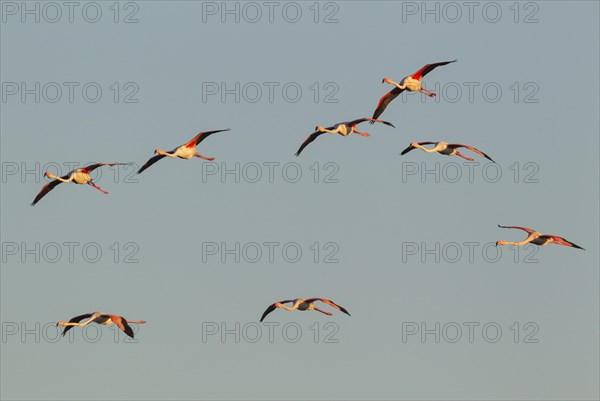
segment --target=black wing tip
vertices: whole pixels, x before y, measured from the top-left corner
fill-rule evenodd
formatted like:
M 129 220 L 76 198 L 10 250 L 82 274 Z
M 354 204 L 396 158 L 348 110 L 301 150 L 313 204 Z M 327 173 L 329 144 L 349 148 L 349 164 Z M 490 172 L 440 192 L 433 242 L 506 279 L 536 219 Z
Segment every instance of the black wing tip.
M 585 250 L 585 249 L 573 243 L 570 244 L 575 248 L 583 250 Z
M 344 308 L 340 306 L 340 309 L 341 311 L 349 316 L 351 316 L 349 312 Z
M 403 151 L 399 154 L 403 156 L 404 155 L 408 153 L 415 148 L 411 145 L 410 146 L 403 150 Z

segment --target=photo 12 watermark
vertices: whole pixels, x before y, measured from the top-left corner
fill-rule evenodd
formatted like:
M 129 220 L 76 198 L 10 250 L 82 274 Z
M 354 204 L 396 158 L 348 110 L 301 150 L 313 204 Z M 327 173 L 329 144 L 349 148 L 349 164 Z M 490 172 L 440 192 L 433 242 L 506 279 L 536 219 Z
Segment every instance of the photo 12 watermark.
M 266 161 L 256 162 L 252 161 L 250 162 L 210 162 L 202 163 L 200 175 L 203 183 L 215 182 L 226 183 L 244 183 L 249 184 L 266 183 L 270 184 L 277 183 L 293 184 L 298 183 L 335 184 L 340 182 L 339 174 L 340 170 L 339 164 L 335 162 L 315 162 L 308 166 L 295 162 Z
M 540 3 L 529 1 L 440 1 L 402 1 L 400 5 L 401 9 L 401 23 L 421 23 L 425 24 L 438 23 L 452 24 L 461 23 L 485 23 L 494 24 L 504 22 L 509 22 L 515 24 L 536 24 L 540 22 Z
M 58 162 L 52 161 L 44 163 L 38 162 L 25 162 L 7 161 L 0 164 L 1 172 L 1 182 L 4 184 L 11 182 L 27 183 L 29 182 L 38 183 L 49 182 L 53 180 L 46 177 L 45 173 L 49 172 L 56 176 L 61 177 L 76 169 L 85 167 L 97 163 L 97 161 L 84 163 L 78 162 L 65 161 Z M 107 165 L 89 172 L 93 181 L 103 180 L 110 180 L 115 183 L 138 183 L 139 179 L 137 173 L 140 167 L 137 163 L 130 162 L 109 166 L 111 165 Z
M 138 254 L 140 250 L 139 244 L 133 241 L 102 243 L 92 241 L 88 242 L 74 241 L 29 242 L 3 241 L 1 245 L 1 259 L 3 264 L 12 263 L 26 264 L 35 263 L 86 263 L 93 264 L 101 262 L 110 262 L 116 264 L 139 264 Z
M 485 82 L 467 81 L 469 82 L 449 82 L 445 83 L 435 82 L 426 82 L 423 86 L 436 94 L 433 98 L 419 92 L 403 91 L 399 99 L 405 103 L 414 102 L 416 97 L 420 98 L 421 103 L 441 102 L 450 103 L 478 103 L 483 102 L 493 104 L 499 104 L 509 102 L 520 104 L 536 104 L 540 103 L 539 93 L 540 91 L 540 85 L 534 81 L 522 82 L 515 82 L 509 85 L 504 85 L 500 83 L 491 81 Z
M 63 336 L 62 334 L 64 327 L 57 326 L 57 322 L 2 322 L 1 327 L 2 344 L 12 343 L 33 344 L 66 342 L 71 343 L 77 342 L 96 343 L 101 341 L 108 342 L 134 344 L 140 341 L 136 338 L 132 338 L 123 333 L 116 325 L 110 325 L 104 326 L 96 324 L 91 324 L 81 327 L 74 327 Z M 130 324 L 135 336 L 140 330 L 139 325 L 135 324 Z
M 3 24 L 10 24 L 19 23 L 23 24 L 42 23 L 49 24 L 66 23 L 71 24 L 80 22 L 94 24 L 107 21 L 112 23 L 135 24 L 139 23 L 140 2 L 124 1 L 27 1 L 2 1 L 0 4 L 1 20 Z
M 492 321 L 485 322 L 471 321 L 457 322 L 453 321 L 447 322 L 402 322 L 401 337 L 403 343 L 448 343 L 493 344 L 501 342 L 511 342 L 517 344 L 536 344 L 540 342 L 538 335 L 540 330 L 539 325 L 535 322 L 527 322 L 523 323 L 515 322 L 504 324 Z
M 34 81 L 1 81 L 1 95 L 2 103 L 43 103 L 52 104 L 81 103 L 92 104 L 101 103 L 134 104 L 140 103 L 139 93 L 140 89 L 139 83 L 132 81 L 119 82 L 75 81 L 52 81 L 48 82 Z
M 202 100 L 203 103 L 215 102 L 226 103 L 262 103 L 260 104 L 288 103 L 295 104 L 300 102 L 323 103 L 340 103 L 339 95 L 340 87 L 338 83 L 332 81 L 320 82 L 301 83 L 292 81 L 282 82 L 273 81 L 251 82 L 241 82 L 237 81 L 233 82 L 212 82 L 202 82 L 201 86 Z
M 340 247 L 337 242 L 330 241 L 322 242 L 302 243 L 291 241 L 287 242 L 273 241 L 224 242 L 202 242 L 201 247 L 202 263 L 267 263 L 271 264 L 276 263 L 288 263 L 293 264 L 302 261 L 316 263 L 340 263 L 339 257 Z
M 291 1 L 218 1 L 202 1 L 201 6 L 201 23 L 219 23 L 254 24 L 261 23 L 270 24 L 279 23 L 294 24 L 302 22 L 311 22 L 317 24 L 336 24 L 340 22 L 340 3 L 329 1 L 301 1 L 297 2 Z
M 489 242 L 483 243 L 474 241 L 472 242 L 436 242 L 432 243 L 412 242 L 401 242 L 401 257 L 402 263 L 416 262 L 427 263 L 471 263 L 497 263 L 501 261 L 509 261 L 515 263 L 539 263 L 537 256 L 539 252 L 539 246 L 528 244 L 522 247 L 512 245 L 504 247 L 496 246 L 496 242 Z
M 401 164 L 401 177 L 402 183 L 412 182 L 429 183 L 439 183 L 441 182 L 453 184 L 458 183 L 484 183 L 493 184 L 501 182 L 511 182 L 517 184 L 536 184 L 540 182 L 539 174 L 540 168 L 538 163 L 530 161 L 522 162 L 516 161 L 509 165 L 505 166 L 499 163 L 482 163 L 475 161 L 454 162 L 454 161 L 443 162 L 421 161 L 423 162 L 403 161 Z
M 339 325 L 334 322 L 327 322 L 323 323 L 315 322 L 309 325 L 306 323 L 300 324 L 296 322 L 290 322 L 283 324 L 276 322 L 202 322 L 201 335 L 202 343 L 218 342 L 223 343 L 253 343 L 292 343 L 307 342 L 329 344 L 335 344 L 339 343 L 338 332 L 339 334 Z

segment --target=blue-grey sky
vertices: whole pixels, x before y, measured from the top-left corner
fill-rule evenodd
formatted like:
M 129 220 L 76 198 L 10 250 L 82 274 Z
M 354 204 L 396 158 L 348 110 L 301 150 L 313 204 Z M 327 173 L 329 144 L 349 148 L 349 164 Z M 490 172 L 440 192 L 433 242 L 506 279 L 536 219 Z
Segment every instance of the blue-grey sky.
M 599 3 L 594 1 L 476 2 L 471 9 L 462 2 L 337 1 L 333 2 L 205 2 L 197 1 L 79 2 L 71 9 L 62 3 L 2 1 L 1 50 L 2 267 L 1 272 L 1 399 L 322 399 L 599 399 L 599 179 Z M 45 167 L 70 162 L 145 162 L 156 148 L 171 150 L 202 130 L 232 128 L 206 139 L 198 150 L 216 161 L 164 159 L 138 177 L 128 168 L 100 170 L 97 183 L 110 193 L 106 196 L 89 187 L 61 184 L 34 207 L 28 206 L 43 185 Z M 397 127 L 361 125 L 372 137 L 322 135 L 297 158 L 292 154 L 317 124 L 326 125 L 371 115 L 380 97 L 391 89 L 381 78 L 402 79 L 427 63 L 456 59 L 460 61 L 434 70 L 422 82 L 439 97 L 425 100 L 415 94 L 397 98 L 381 116 Z M 70 330 L 74 335 L 57 340 L 53 323 L 93 310 L 149 321 L 138 328 L 134 344 L 109 327 Z M 327 297 L 346 307 L 352 315 L 275 310 L 265 321 L 276 324 L 271 342 L 268 327 L 257 322 L 271 302 L 297 297 Z M 525 233 L 498 228 L 498 224 L 523 226 L 566 237 L 587 250 L 555 246 L 502 250 L 496 260 L 495 240 L 523 240 Z M 474 145 L 497 160 L 495 167 L 475 154 L 476 163 L 418 151 L 398 156 L 411 141 L 442 141 Z M 271 260 L 267 243 L 276 243 Z M 221 98 L 222 85 L 231 92 Z

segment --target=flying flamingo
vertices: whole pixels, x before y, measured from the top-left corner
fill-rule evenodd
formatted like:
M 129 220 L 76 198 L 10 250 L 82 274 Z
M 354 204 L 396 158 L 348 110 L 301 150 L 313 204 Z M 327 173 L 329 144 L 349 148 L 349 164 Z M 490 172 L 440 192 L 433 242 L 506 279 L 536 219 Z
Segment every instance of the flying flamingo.
M 129 324 L 143 324 L 147 322 L 143 320 L 135 321 L 127 320 L 123 317 L 115 315 L 97 312 L 89 313 L 74 317 L 68 322 L 60 321 L 55 325 L 65 327 L 62 333 L 63 337 L 72 327 L 77 326 L 82 327 L 93 322 L 103 325 L 116 324 L 119 328 L 121 330 L 130 337 L 134 339 L 134 333 Z M 89 317 L 89 319 L 80 324 L 80 321 Z
M 529 235 L 526 239 L 520 242 L 515 242 L 500 240 L 496 242 L 496 246 L 501 245 L 512 245 L 521 246 L 525 245 L 529 243 L 540 246 L 544 246 L 553 243 L 559 245 L 571 247 L 584 250 L 585 249 L 561 237 L 553 235 L 544 234 L 544 235 L 532 229 L 523 227 L 515 226 L 504 226 L 498 225 L 498 227 L 502 228 L 519 229 L 524 231 Z
M 493 159 L 486 154 L 475 148 L 467 145 L 459 144 L 449 144 L 445 142 L 412 142 L 408 147 L 401 152 L 401 155 L 404 155 L 414 149 L 418 148 L 428 153 L 432 153 L 437 152 L 444 155 L 451 156 L 455 155 L 463 158 L 472 162 L 475 159 L 465 156 L 456 149 L 463 147 L 468 149 L 482 156 L 495 163 Z M 432 144 L 436 145 L 432 148 L 428 149 L 421 145 L 430 145 Z
M 291 311 L 296 309 L 301 311 L 310 310 L 315 310 L 329 316 L 333 314 L 332 313 L 322 310 L 315 306 L 314 304 L 317 300 L 332 306 L 337 309 L 350 316 L 349 312 L 344 308 L 336 304 L 332 301 L 327 299 L 321 298 L 309 298 L 311 299 L 297 298 L 299 299 L 286 300 L 274 303 L 267 308 L 261 317 L 260 322 L 262 322 L 267 315 L 273 311 L 278 308 L 282 308 Z M 285 303 L 292 303 L 291 308 L 284 305 Z
M 335 125 L 326 128 L 320 125 L 316 125 L 315 132 L 308 136 L 295 154 L 298 157 L 305 147 L 312 142 L 319 136 L 325 133 L 335 134 L 339 134 L 343 136 L 347 136 L 353 132 L 359 135 L 366 137 L 370 136 L 370 134 L 366 132 L 357 131 L 356 126 L 362 122 L 369 121 L 372 123 L 378 122 L 390 126 L 394 127 L 394 125 L 386 121 L 367 118 L 361 118 L 352 121 L 339 123 Z
M 153 152 L 157 155 L 151 158 L 139 169 L 138 174 L 140 174 L 145 170 L 158 161 L 166 156 L 171 157 L 177 157 L 183 159 L 189 159 L 195 157 L 210 161 L 215 159 L 212 157 L 207 157 L 197 152 L 196 146 L 209 136 L 215 133 L 226 131 L 230 131 L 229 127 L 228 129 L 201 132 L 185 144 L 178 147 L 169 152 L 166 152 L 160 149 L 157 149 Z
M 110 166 L 132 164 L 130 163 L 97 163 L 81 168 L 75 169 L 61 177 L 54 175 L 48 171 L 45 174 L 46 177 L 55 179 L 45 185 L 36 196 L 34 200 L 31 204 L 32 207 L 39 202 L 42 198 L 58 185 L 63 182 L 71 182 L 77 184 L 86 184 L 92 186 L 105 194 L 109 194 L 93 182 L 90 173 L 97 168 L 104 166 Z
M 406 77 L 399 83 L 396 82 L 389 78 L 383 78 L 382 83 L 394 84 L 395 88 L 394 88 L 380 99 L 372 118 L 377 119 L 383 112 L 391 101 L 393 100 L 401 93 L 405 90 L 412 91 L 412 92 L 417 91 L 423 93 L 429 97 L 437 96 L 436 94 L 425 89 L 422 85 L 422 78 L 438 66 L 443 66 L 458 61 L 453 59 L 452 61 L 440 62 L 428 64 L 423 67 L 415 73 Z

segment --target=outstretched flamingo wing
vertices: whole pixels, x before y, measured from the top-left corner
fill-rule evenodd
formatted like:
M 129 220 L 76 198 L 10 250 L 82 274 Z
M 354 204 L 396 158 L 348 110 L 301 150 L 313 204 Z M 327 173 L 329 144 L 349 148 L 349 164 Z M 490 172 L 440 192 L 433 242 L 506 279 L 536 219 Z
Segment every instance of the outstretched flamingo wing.
M 315 132 L 309 135 L 301 145 L 297 152 L 296 151 L 295 156 L 299 156 L 306 146 L 307 146 L 312 142 L 318 137 L 324 133 L 325 132 L 316 131 Z M 325 129 L 332 130 L 336 127 L 335 126 L 330 126 L 332 127 L 328 127 Z
M 124 317 L 120 316 L 111 316 L 111 318 L 116 325 L 127 335 L 132 338 L 134 338 L 134 334 L 133 329 L 129 325 Z
M 44 185 L 44 186 L 36 196 L 32 203 L 31 202 L 31 206 L 34 206 L 46 195 L 55 187 L 61 183 L 61 181 L 56 179 Z M 70 178 L 69 177 L 69 175 L 66 175 L 60 178 L 66 179 Z
M 81 320 L 89 318 L 94 314 L 92 313 L 88 313 L 86 314 L 85 314 L 74 317 L 70 320 L 69 319 L 69 323 L 79 323 Z M 75 326 L 65 326 L 63 332 L 62 331 L 62 336 L 64 336 L 70 329 L 74 327 Z
M 454 149 L 462 147 L 466 148 L 482 156 L 495 163 L 495 161 L 493 159 L 483 152 L 471 146 L 462 144 L 449 144 L 448 147 Z
M 198 134 L 184 145 L 187 147 L 193 147 L 199 144 L 200 143 L 209 136 L 215 133 L 227 131 L 231 130 L 228 127 L 227 129 L 219 130 L 208 131 L 202 132 Z
M 565 238 L 553 235 L 542 235 L 541 238 L 550 238 L 552 239 L 554 244 L 565 246 L 572 247 L 579 249 L 585 250 L 585 249 L 565 239 Z
M 452 63 L 457 61 L 457 59 L 455 59 L 455 60 L 443 62 L 439 62 L 430 64 L 428 64 L 423 67 L 411 76 L 414 79 L 419 80 L 433 70 L 439 66 L 448 65 L 446 64 Z
M 346 124 L 350 126 L 354 126 L 366 121 L 368 121 L 372 123 L 378 122 L 395 128 L 395 127 L 392 123 L 382 120 L 380 120 L 372 118 L 365 117 L 348 122 Z
M 165 157 L 167 157 L 164 155 L 156 155 L 152 157 L 138 170 L 137 174 L 140 174 L 155 163 Z
M 96 163 L 84 167 L 81 169 L 88 173 L 93 171 L 98 168 L 104 166 L 111 166 L 120 165 L 131 164 L 129 163 Z
M 372 118 L 374 120 L 378 118 L 384 111 L 390 102 L 392 102 L 399 94 L 403 92 L 403 89 L 400 89 L 396 87 L 383 96 L 379 101 L 375 111 L 374 112 Z M 371 120 L 371 124 L 375 123 Z
M 339 305 L 328 299 L 320 298 L 313 298 L 305 300 L 305 302 L 310 303 L 317 301 L 320 301 L 329 305 L 333 307 L 350 316 L 350 314 L 346 309 Z
M 276 306 L 277 302 L 276 301 L 276 303 L 271 304 L 264 312 L 260 320 L 260 322 L 262 322 L 266 316 L 277 308 Z M 285 304 L 284 303 L 294 302 L 293 301 L 295 300 L 284 300 L 277 303 Z
M 536 232 L 537 231 L 529 228 L 528 228 L 517 226 L 504 226 L 498 225 L 498 227 L 503 228 L 515 229 L 519 229 L 524 231 L 528 233 L 529 234 Z

